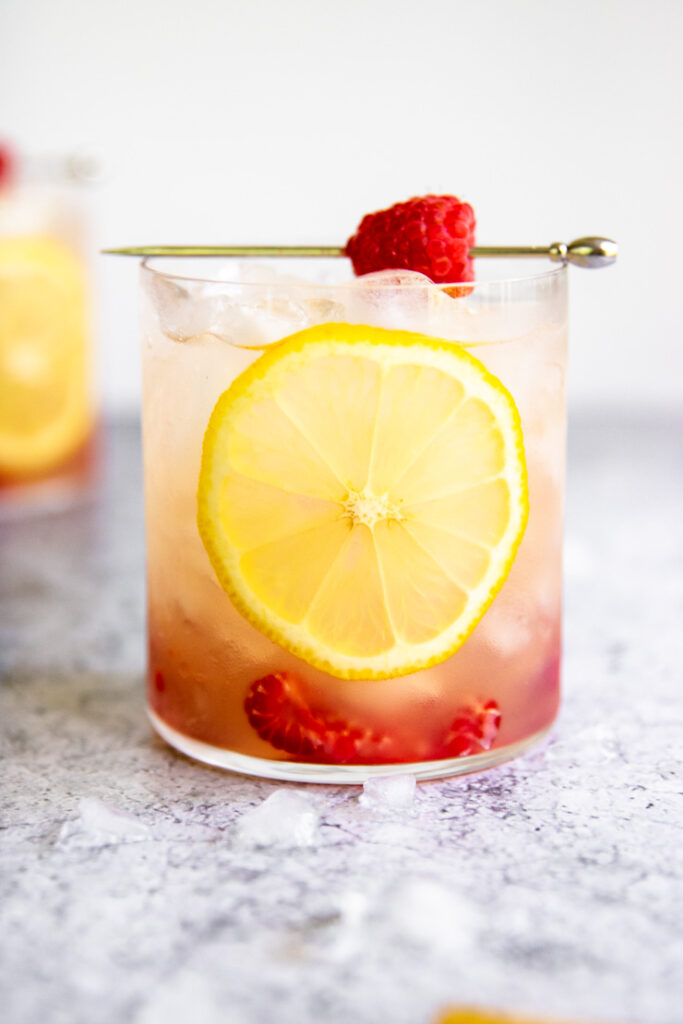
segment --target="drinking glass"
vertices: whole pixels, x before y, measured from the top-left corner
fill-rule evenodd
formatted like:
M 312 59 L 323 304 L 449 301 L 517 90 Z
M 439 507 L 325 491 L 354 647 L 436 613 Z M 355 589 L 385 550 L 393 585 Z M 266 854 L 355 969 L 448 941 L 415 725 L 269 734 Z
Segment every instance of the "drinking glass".
M 90 493 L 96 470 L 95 420 L 92 377 L 92 337 L 90 321 L 90 287 L 86 261 L 88 217 L 76 187 L 44 184 L 3 186 L 0 182 L 0 518 L 68 505 Z
M 263 262 L 156 258 L 142 265 L 143 433 L 148 573 L 148 708 L 153 727 L 171 746 L 203 762 L 252 775 L 287 780 L 358 783 L 371 776 L 410 773 L 424 779 L 482 770 L 524 752 L 547 732 L 558 710 L 561 651 L 562 528 L 566 414 L 567 267 L 493 260 L 474 284 L 437 285 L 416 273 L 387 271 L 354 279 L 344 261 L 298 260 Z M 372 494 L 371 481 L 345 479 L 343 466 L 356 451 L 363 428 L 373 440 L 372 465 L 393 465 L 396 485 Z M 456 588 L 473 595 L 487 571 L 493 573 L 462 635 L 455 637 Z M 328 471 L 341 488 L 332 518 L 303 478 Z M 453 413 L 443 396 L 461 371 L 481 393 Z M 379 536 L 391 537 L 391 561 L 379 552 L 380 585 L 368 569 L 368 553 Z M 331 570 L 325 530 L 353 537 Z M 391 639 L 376 644 L 378 605 L 385 601 Z M 496 553 L 495 524 L 502 516 L 512 534 L 504 554 Z M 408 479 L 425 501 L 411 506 L 405 495 Z M 385 413 L 391 392 L 391 429 L 376 425 Z M 480 476 L 458 487 L 451 481 L 459 472 Z M 501 484 L 504 457 L 518 467 Z M 480 467 L 478 452 L 486 450 L 496 465 Z M 375 383 L 374 353 L 386 360 Z M 417 507 L 423 520 L 406 540 Z

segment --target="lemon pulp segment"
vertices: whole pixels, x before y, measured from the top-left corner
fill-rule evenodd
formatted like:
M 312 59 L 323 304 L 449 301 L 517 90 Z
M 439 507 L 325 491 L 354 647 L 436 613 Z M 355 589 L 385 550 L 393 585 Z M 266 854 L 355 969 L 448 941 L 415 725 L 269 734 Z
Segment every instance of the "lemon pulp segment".
M 407 674 L 444 660 L 465 642 L 507 577 L 525 528 L 528 512 L 527 484 L 521 425 L 515 404 L 501 383 L 458 345 L 418 334 L 336 323 L 314 327 L 289 337 L 254 362 L 218 399 L 205 433 L 198 492 L 198 529 L 219 581 L 241 613 L 262 632 L 299 657 L 337 677 L 377 679 Z

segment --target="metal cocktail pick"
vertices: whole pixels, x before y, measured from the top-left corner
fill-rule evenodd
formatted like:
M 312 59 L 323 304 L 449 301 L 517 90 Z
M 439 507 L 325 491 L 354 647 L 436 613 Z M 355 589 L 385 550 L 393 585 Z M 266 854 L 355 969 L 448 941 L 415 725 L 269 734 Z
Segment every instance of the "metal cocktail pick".
M 476 246 L 470 249 L 469 257 L 538 257 L 547 256 L 554 262 L 569 263 L 588 268 L 599 268 L 613 264 L 617 258 L 618 244 L 611 239 L 595 236 L 587 236 L 575 240 L 570 243 L 556 242 L 543 246 Z M 284 257 L 341 257 L 346 255 L 344 247 L 334 246 L 191 246 L 161 245 L 129 247 L 103 250 L 104 253 L 142 257 L 187 256 L 259 257 L 263 258 Z

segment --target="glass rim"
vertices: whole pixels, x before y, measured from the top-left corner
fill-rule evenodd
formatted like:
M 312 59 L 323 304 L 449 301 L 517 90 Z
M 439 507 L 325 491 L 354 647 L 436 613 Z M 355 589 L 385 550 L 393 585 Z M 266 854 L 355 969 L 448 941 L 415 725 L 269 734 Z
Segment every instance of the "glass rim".
M 183 281 L 196 284 L 221 285 L 228 287 L 293 290 L 299 288 L 339 291 L 356 287 L 366 274 L 345 281 L 287 280 L 236 280 L 183 273 L 174 273 L 162 270 L 156 264 L 167 265 L 179 261 L 194 261 L 205 264 L 214 261 L 239 261 L 240 257 L 204 256 L 147 256 L 141 260 L 140 269 L 157 277 L 173 281 Z M 560 262 L 543 271 L 522 275 L 465 281 L 435 282 L 429 279 L 408 283 L 375 282 L 373 287 L 392 289 L 398 288 L 427 289 L 467 288 L 468 292 L 474 289 L 491 288 L 516 284 L 530 284 L 546 282 L 566 274 L 568 266 L 567 262 Z M 309 264 L 313 262 L 324 265 L 333 261 L 322 257 L 244 257 L 256 265 L 267 262 L 289 267 L 297 264 Z M 519 258 L 500 257 L 498 261 L 520 263 Z M 404 268 L 396 268 L 397 273 L 403 272 Z

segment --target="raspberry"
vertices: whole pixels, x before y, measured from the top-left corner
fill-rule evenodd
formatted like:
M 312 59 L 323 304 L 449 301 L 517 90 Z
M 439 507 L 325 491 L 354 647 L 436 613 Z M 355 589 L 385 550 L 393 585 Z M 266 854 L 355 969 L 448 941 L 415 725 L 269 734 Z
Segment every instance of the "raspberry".
M 448 758 L 471 755 L 490 749 L 500 727 L 501 717 L 498 705 L 494 700 L 484 703 L 480 702 L 461 708 L 451 724 L 445 739 L 441 757 Z
M 469 257 L 469 250 L 474 245 L 476 221 L 472 207 L 453 196 L 428 195 L 423 197 L 417 197 L 364 217 L 355 233 L 346 244 L 346 254 L 351 260 L 355 274 L 360 275 L 385 269 L 407 269 L 422 273 L 436 282 L 464 282 L 474 280 L 473 262 Z
M 364 730 L 353 728 L 340 721 L 334 721 L 322 713 L 314 713 L 306 703 L 299 680 L 292 673 L 280 672 L 263 677 L 251 685 L 244 704 L 248 720 L 260 737 L 277 749 L 282 750 L 298 758 L 324 763 L 350 763 L 361 759 L 361 751 L 367 735 Z
M 14 173 L 14 156 L 10 147 L 0 142 L 0 188 L 11 184 Z
M 442 741 L 427 752 L 422 741 L 402 743 L 359 726 L 346 723 L 308 705 L 300 681 L 290 672 L 278 672 L 256 680 L 249 689 L 244 705 L 248 720 L 261 739 L 299 760 L 333 764 L 386 764 L 457 757 L 488 750 L 492 744 L 501 722 L 498 706 L 494 701 L 463 706 L 453 720 Z

